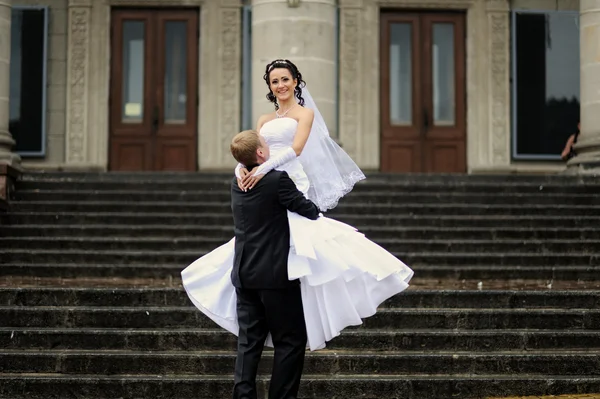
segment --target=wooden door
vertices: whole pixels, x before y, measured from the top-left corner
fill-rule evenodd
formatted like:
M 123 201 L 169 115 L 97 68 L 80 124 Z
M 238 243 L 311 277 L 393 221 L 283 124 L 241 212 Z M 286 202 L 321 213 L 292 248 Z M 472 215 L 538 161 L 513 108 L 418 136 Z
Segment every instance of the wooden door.
M 466 129 L 465 94 L 465 19 L 462 13 L 413 13 L 383 12 L 381 18 L 381 170 L 388 172 L 462 173 L 466 171 L 465 133 Z
M 197 138 L 198 72 L 198 14 L 197 10 L 181 9 L 112 9 L 111 61 L 110 136 L 110 152 L 109 169 L 117 171 L 196 171 Z

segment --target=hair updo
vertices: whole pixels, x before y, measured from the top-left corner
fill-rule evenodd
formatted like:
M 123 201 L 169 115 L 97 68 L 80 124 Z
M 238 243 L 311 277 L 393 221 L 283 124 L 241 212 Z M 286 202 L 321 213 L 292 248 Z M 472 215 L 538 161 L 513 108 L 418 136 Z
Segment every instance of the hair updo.
M 297 66 L 290 61 L 286 59 L 277 59 L 268 64 L 267 64 L 265 72 L 264 77 L 263 77 L 269 89 L 269 92 L 266 96 L 267 99 L 275 105 L 275 110 L 279 109 L 279 104 L 277 103 L 277 99 L 270 87 L 270 72 L 274 69 L 280 68 L 284 68 L 288 70 L 292 76 L 292 79 L 297 79 L 297 84 L 295 88 L 295 96 L 298 100 L 298 102 L 302 107 L 305 101 L 302 96 L 302 88 L 305 87 L 306 83 L 302 78 L 302 74 L 298 70 Z

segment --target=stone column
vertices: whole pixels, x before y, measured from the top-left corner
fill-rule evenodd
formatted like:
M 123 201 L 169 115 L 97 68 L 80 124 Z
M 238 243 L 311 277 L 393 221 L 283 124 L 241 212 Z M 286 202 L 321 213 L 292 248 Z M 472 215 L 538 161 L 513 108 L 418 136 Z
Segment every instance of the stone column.
M 253 118 L 255 123 L 261 114 L 273 111 L 273 106 L 265 99 L 268 89 L 263 79 L 266 65 L 271 61 L 278 58 L 288 59 L 297 65 L 326 122 L 332 137 L 337 137 L 337 74 L 336 17 L 337 9 L 335 0 L 252 0 L 252 78 Z
M 568 173 L 600 173 L 600 167 L 600 0 L 580 0 L 580 88 L 581 124 L 581 134 L 578 139 L 575 149 L 578 155 L 568 162 Z
M 11 38 L 10 40 L 11 28 L 11 0 L 0 0 L 0 163 L 10 165 L 20 169 L 20 156 L 11 151 L 15 143 L 9 130 L 9 94 Z

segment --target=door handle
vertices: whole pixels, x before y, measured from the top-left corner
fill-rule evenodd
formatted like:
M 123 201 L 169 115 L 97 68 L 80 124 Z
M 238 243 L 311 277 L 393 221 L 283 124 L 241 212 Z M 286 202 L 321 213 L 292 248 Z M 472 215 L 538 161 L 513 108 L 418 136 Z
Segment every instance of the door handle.
M 159 107 L 157 106 L 155 106 L 153 110 L 152 121 L 152 127 L 153 133 L 156 133 L 158 129 L 159 125 Z
M 426 108 L 424 108 L 423 113 L 423 127 L 424 127 L 423 131 L 425 132 L 428 130 L 429 126 L 429 117 L 428 112 Z

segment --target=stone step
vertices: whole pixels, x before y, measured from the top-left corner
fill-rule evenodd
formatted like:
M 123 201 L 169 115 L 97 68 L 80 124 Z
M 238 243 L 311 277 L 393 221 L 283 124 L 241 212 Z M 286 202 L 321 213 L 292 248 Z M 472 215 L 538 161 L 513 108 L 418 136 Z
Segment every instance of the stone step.
M 491 265 L 471 266 L 462 264 L 449 266 L 431 265 L 416 265 L 410 264 L 411 268 L 415 271 L 416 279 L 411 280 L 411 284 L 418 284 L 421 279 L 467 280 L 482 281 L 486 282 L 501 280 L 545 280 L 544 286 L 552 281 L 596 281 L 600 272 L 600 266 L 583 266 L 579 265 L 559 266 L 509 266 Z M 135 280 L 140 278 L 180 280 L 180 273 L 188 264 L 172 264 L 148 261 L 148 263 L 130 264 L 64 263 L 4 263 L 0 269 L 0 277 L 17 276 L 37 278 L 122 278 Z
M 441 178 L 436 180 L 427 181 L 426 179 L 416 181 L 412 179 L 369 179 L 356 185 L 353 189 L 352 193 L 375 191 L 400 192 L 443 192 L 447 191 L 471 193 L 537 193 L 592 194 L 600 192 L 600 184 L 596 181 L 592 181 L 581 183 L 575 180 L 567 181 L 538 182 L 525 180 L 512 182 L 471 180 L 456 181 L 458 180 Z M 206 179 L 165 179 L 149 178 L 145 179 L 135 178 L 130 179 L 98 180 L 82 178 L 32 181 L 28 180 L 21 180 L 16 183 L 17 190 L 59 190 L 106 191 L 141 190 L 162 192 L 171 191 L 195 191 L 228 190 L 231 186 L 231 178 L 224 178 L 214 177 Z
M 579 291 L 573 290 L 555 291 L 524 291 L 502 290 L 470 291 L 462 290 L 408 290 L 387 300 L 381 306 L 387 308 L 560 308 L 567 309 L 600 307 L 600 291 Z M 115 307 L 124 306 L 128 307 L 143 306 L 193 306 L 184 290 L 178 287 L 162 288 L 113 288 L 30 287 L 26 288 L 0 288 L 0 303 L 9 306 L 65 306 L 69 307 L 80 306 Z
M 315 375 L 305 374 L 302 380 L 298 399 L 342 398 L 346 399 L 419 398 L 447 399 L 452 398 L 479 399 L 491 396 L 559 394 L 567 392 L 589 393 L 600 392 L 600 377 L 593 376 L 513 375 L 466 375 L 410 376 L 399 374 L 386 376 L 372 375 Z M 112 376 L 80 375 L 65 376 L 57 374 L 33 376 L 26 374 L 6 374 L 0 374 L 0 399 L 34 399 L 63 398 L 67 395 L 81 399 L 104 398 L 151 398 L 206 399 L 225 398 L 231 395 L 232 376 L 167 376 L 143 375 L 139 376 L 117 375 Z M 268 387 L 268 377 L 264 376 L 258 378 L 257 391 L 260 398 L 265 398 Z
M 498 228 L 482 227 L 410 227 L 378 226 L 364 226 L 359 230 L 372 240 L 392 239 L 406 239 L 457 240 L 462 239 L 503 240 L 507 239 L 520 240 L 600 240 L 600 229 L 592 227 L 574 228 L 546 228 L 542 229 L 527 227 L 502 227 Z M 210 235 L 214 239 L 228 240 L 232 238 L 233 228 L 231 224 L 224 225 L 153 225 L 67 224 L 0 225 L 0 237 L 57 237 L 66 236 L 89 237 L 159 237 L 172 238 L 197 237 Z
M 484 193 L 440 192 L 436 191 L 419 193 L 407 192 L 372 191 L 366 192 L 349 193 L 341 202 L 345 204 L 354 203 L 450 203 L 493 204 L 559 204 L 582 205 L 600 205 L 600 197 L 596 194 L 581 194 L 559 193 L 554 194 L 540 193 L 510 193 L 500 196 L 496 194 Z M 76 202 L 87 201 L 140 202 L 144 201 L 167 202 L 173 201 L 184 202 L 226 202 L 230 201 L 230 190 L 222 190 L 162 191 L 152 191 L 154 192 L 130 190 L 115 191 L 83 190 L 20 190 L 15 193 L 13 199 L 19 201 L 72 201 Z
M 472 352 L 383 352 L 371 352 L 365 351 L 354 353 L 325 350 L 307 354 L 302 374 L 339 375 L 376 374 L 381 376 L 402 374 L 407 376 L 426 374 L 430 375 L 467 374 L 475 375 L 496 374 L 545 374 L 589 376 L 597 375 L 598 354 L 593 353 L 566 351 L 540 352 L 535 351 L 491 352 L 484 353 Z M 94 351 L 50 350 L 42 352 L 35 350 L 2 350 L 0 352 L 0 367 L 3 373 L 56 373 L 64 375 L 85 373 L 102 375 L 124 374 L 129 375 L 176 375 L 180 376 L 213 375 L 231 375 L 235 364 L 235 351 L 195 351 L 175 352 L 163 351 L 157 352 L 122 350 L 118 351 Z M 260 365 L 259 374 L 269 375 L 272 368 L 273 351 L 267 350 Z
M 490 282 L 501 280 L 507 281 L 530 280 L 546 280 L 547 282 L 558 281 L 596 281 L 600 272 L 600 267 L 594 266 L 579 266 L 575 265 L 563 266 L 512 266 L 508 265 L 504 266 L 486 264 L 477 266 L 461 265 L 441 266 L 437 265 L 410 265 L 415 272 L 417 280 L 412 281 L 413 284 L 420 279 L 468 280 L 481 281 L 486 285 Z
M 93 172 L 45 171 L 37 172 L 33 171 L 22 175 L 19 181 L 37 181 L 60 182 L 91 181 L 111 182 L 112 181 L 182 181 L 192 182 L 205 181 L 214 181 L 227 180 L 232 177 L 233 169 L 231 171 L 213 172 L 204 172 L 200 171 L 190 172 L 173 172 L 169 171 L 153 172 L 119 172 L 111 171 Z M 585 180 L 573 179 L 568 178 L 563 181 L 583 181 Z
M 586 175 L 542 174 L 447 174 L 440 173 L 428 174 L 365 172 L 366 179 L 357 184 L 363 184 L 373 181 L 396 181 L 420 183 L 427 182 L 492 182 L 497 183 L 522 182 L 535 184 L 552 182 L 564 184 L 569 183 L 574 184 L 597 183 L 596 176 Z M 97 181 L 202 181 L 220 179 L 228 179 L 232 177 L 233 169 L 229 171 L 217 171 L 205 172 L 201 171 L 189 172 L 173 172 L 169 171 L 153 172 L 117 172 L 113 171 L 92 172 L 44 171 L 40 172 L 32 171 L 21 176 L 20 181 L 73 181 L 78 180 Z
M 397 214 L 381 215 L 334 214 L 333 218 L 361 229 L 371 226 L 394 228 L 400 227 L 473 228 L 534 228 L 539 230 L 553 228 L 596 228 L 600 223 L 600 216 L 591 215 L 578 217 L 558 215 L 413 215 L 403 213 Z M 11 225 L 32 225 L 37 224 L 70 225 L 109 224 L 115 226 L 136 226 L 161 225 L 185 228 L 200 226 L 227 226 L 231 227 L 233 223 L 231 213 L 210 213 L 206 212 L 192 213 L 161 213 L 153 212 L 132 214 L 123 212 L 51 212 L 30 211 L 32 212 L 12 212 L 8 214 L 0 214 L 0 230 Z
M 6 249 L 67 250 L 85 250 L 104 251 L 108 250 L 141 251 L 154 250 L 158 248 L 162 251 L 189 251 L 208 252 L 226 242 L 223 238 L 207 236 L 171 238 L 159 237 L 82 237 L 73 236 L 69 237 L 33 237 L 4 237 L 0 242 L 0 250 Z M 506 252 L 531 254 L 535 253 L 550 254 L 587 253 L 591 254 L 600 253 L 600 240 L 458 240 L 410 240 L 385 238 L 377 241 L 379 245 L 391 252 L 407 253 L 420 251 L 427 252 L 465 253 Z
M 2 249 L 2 263 L 11 264 L 21 264 L 25 263 L 42 264 L 64 263 L 95 264 L 135 265 L 178 264 L 183 268 L 208 252 L 199 251 L 160 251 L 145 250 L 141 251 L 111 250 L 100 251 L 96 250 L 56 249 Z M 450 253 L 445 252 L 416 252 L 392 253 L 411 267 L 422 266 L 487 265 L 491 268 L 498 266 L 590 266 L 600 264 L 600 254 L 594 253 L 520 253 L 516 252 L 478 253 Z M 420 249 L 414 248 L 415 252 Z
M 433 328 L 438 329 L 462 329 L 467 330 L 490 329 L 561 329 L 592 330 L 599 327 L 600 319 L 600 310 L 595 309 L 452 309 L 394 308 L 396 309 L 382 309 L 373 316 L 366 319 L 360 328 L 375 329 L 409 327 L 413 329 Z M 6 327 L 69 327 L 76 328 L 83 327 L 106 328 L 155 328 L 178 327 L 215 328 L 215 324 L 200 312 L 190 306 L 170 307 L 92 307 L 80 306 L 76 307 L 50 306 L 27 307 L 17 306 L 0 306 L 0 317 Z
M 583 350 L 596 351 L 600 350 L 600 330 L 543 330 L 521 329 L 466 330 L 438 329 L 392 329 L 388 328 L 380 330 L 359 328 L 344 330 L 341 335 L 327 343 L 327 349 L 334 351 L 346 351 L 351 348 L 359 353 L 363 351 L 476 351 L 481 353 L 492 351 L 528 351 Z M 95 328 L 56 328 L 0 327 L 0 347 L 13 350 L 125 350 L 168 351 L 235 350 L 237 339 L 234 335 L 222 329 L 205 329 L 176 327 L 163 329 Z
M 451 204 L 447 203 L 439 204 L 402 203 L 386 204 L 357 203 L 340 203 L 329 215 L 343 214 L 384 215 L 403 213 L 422 215 L 538 215 L 585 216 L 589 214 L 596 215 L 600 214 L 600 206 L 588 206 L 557 204 L 533 205 L 499 205 L 477 204 Z M 214 213 L 230 213 L 231 205 L 227 202 L 127 202 L 93 201 L 76 202 L 68 201 L 17 201 L 11 204 L 11 209 L 17 212 L 108 212 L 131 213 L 199 213 L 203 212 Z

